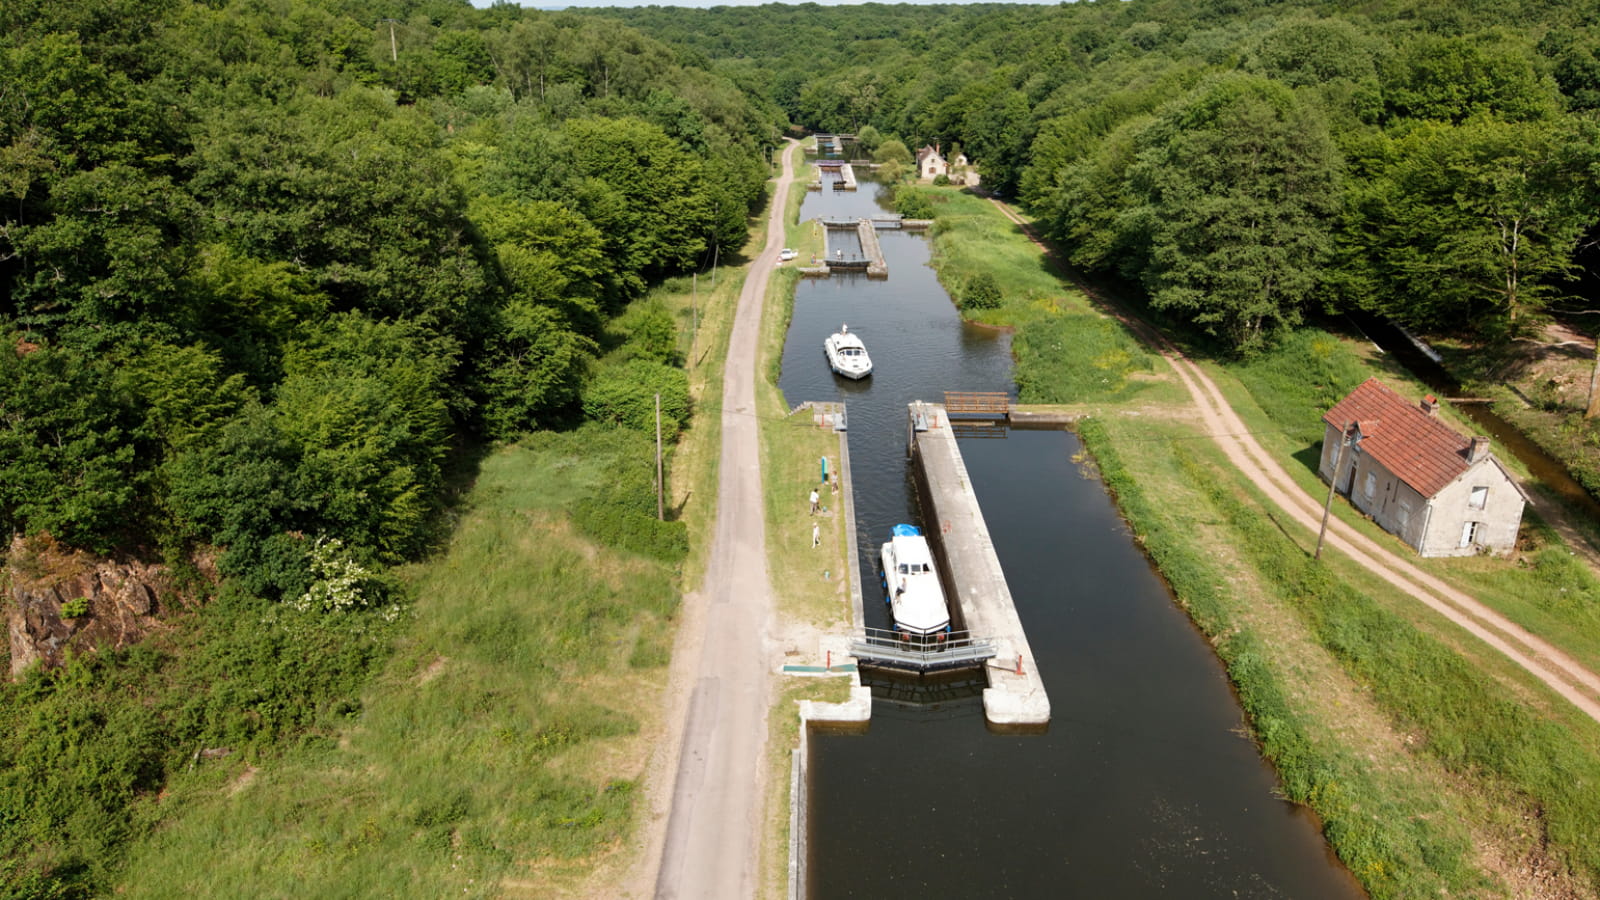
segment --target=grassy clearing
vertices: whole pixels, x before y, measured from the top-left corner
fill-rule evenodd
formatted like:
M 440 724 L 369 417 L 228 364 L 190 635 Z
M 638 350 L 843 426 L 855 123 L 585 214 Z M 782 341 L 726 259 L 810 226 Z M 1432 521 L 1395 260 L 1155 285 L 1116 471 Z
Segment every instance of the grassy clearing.
M 632 827 L 635 781 L 647 749 L 637 737 L 659 694 L 677 596 L 674 566 L 595 546 L 572 531 L 561 510 L 638 450 L 640 441 L 606 444 L 589 434 L 544 435 L 486 459 L 458 531 L 443 558 L 405 572 L 418 598 L 415 621 L 391 661 L 335 734 L 263 764 L 224 766 L 230 780 L 197 779 L 180 784 L 170 802 L 188 807 L 137 849 L 123 875 L 118 892 L 129 896 L 228 895 L 496 896 L 513 884 L 537 885 L 534 895 L 551 896 L 621 845 Z M 566 493 L 546 490 L 553 472 L 570 486 Z
M 934 262 L 940 280 L 950 295 L 960 301 L 971 278 L 986 272 L 996 279 L 1004 298 L 999 307 L 982 311 L 982 322 L 1005 327 L 1025 322 L 1045 311 L 1090 312 L 1090 306 L 1081 293 L 1063 284 L 1046 260 L 1041 250 L 1023 237 L 1020 228 L 1000 215 L 988 200 L 956 188 L 922 188 L 922 193 L 929 198 L 937 213 L 932 235 Z
M 842 628 L 850 626 L 849 584 L 855 573 L 849 571 L 844 497 L 820 482 L 820 458 L 827 456 L 831 472 L 838 468 L 840 444 L 837 433 L 814 426 L 809 409 L 791 416 L 762 421 L 762 461 L 767 524 L 768 567 L 770 580 L 779 600 L 779 612 L 788 620 L 795 620 L 822 628 Z M 814 516 L 809 513 L 808 494 L 817 488 L 822 512 Z M 812 548 L 813 524 L 819 528 L 819 546 Z

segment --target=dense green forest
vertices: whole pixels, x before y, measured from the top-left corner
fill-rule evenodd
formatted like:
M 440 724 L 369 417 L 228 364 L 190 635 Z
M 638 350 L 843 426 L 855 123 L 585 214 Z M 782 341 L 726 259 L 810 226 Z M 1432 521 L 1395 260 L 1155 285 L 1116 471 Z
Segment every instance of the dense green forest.
M 1049 6 L 769 6 L 687 10 L 654 7 L 587 11 L 624 21 L 702 56 L 748 90 L 779 105 L 798 126 L 965 149 L 989 187 L 1028 206 L 1078 267 L 1139 283 L 1153 306 L 1212 334 L 1226 350 L 1247 353 L 1308 314 L 1364 309 L 1419 327 L 1463 330 L 1490 344 L 1510 340 L 1576 294 L 1597 294 L 1596 211 L 1600 178 L 1600 11 L 1593 3 L 1262 0 L 1110 0 Z
M 477 437 L 501 438 L 580 415 L 589 362 L 609 350 L 606 322 L 656 279 L 691 269 L 716 248 L 743 244 L 748 213 L 761 202 L 772 125 L 726 81 L 678 63 L 667 49 L 614 24 L 462 3 L 156 3 L 14 3 L 0 17 L 0 145 L 7 202 L 0 231 L 0 323 L 14 352 L 1 354 L 0 524 L 8 533 L 46 531 L 74 545 L 101 550 L 207 543 L 226 547 L 221 570 L 272 596 L 300 596 L 308 584 L 303 535 L 338 537 L 364 563 L 393 563 L 426 546 L 449 454 Z M 669 368 L 667 353 L 647 350 L 640 359 Z
M 649 285 L 740 249 L 763 192 L 780 121 L 723 77 L 621 24 L 504 6 L 476 11 L 464 0 L 115 0 L 18 0 L 0 6 L 0 532 L 115 556 L 167 561 L 208 593 L 197 573 L 214 565 L 224 588 L 187 635 L 153 648 L 83 657 L 5 689 L 0 711 L 0 895 L 78 896 L 102 891 L 124 839 L 142 828 L 135 799 L 153 795 L 196 744 L 243 749 L 291 738 L 359 687 L 405 599 L 389 568 L 437 548 L 452 526 L 449 507 L 484 447 L 545 427 L 638 429 L 637 466 L 614 471 L 609 492 L 585 505 L 577 522 L 607 542 L 682 557 L 682 525 L 656 522 L 648 438 L 638 413 L 660 391 L 670 434 L 690 415 L 674 319 L 644 298 Z

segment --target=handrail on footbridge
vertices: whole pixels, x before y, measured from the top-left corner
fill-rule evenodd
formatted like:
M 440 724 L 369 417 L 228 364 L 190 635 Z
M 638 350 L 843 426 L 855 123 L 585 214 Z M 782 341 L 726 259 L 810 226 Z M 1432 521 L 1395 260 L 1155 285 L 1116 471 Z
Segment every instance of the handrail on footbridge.
M 866 627 L 862 636 L 851 641 L 850 653 L 862 665 L 918 671 L 929 671 L 979 666 L 996 655 L 996 640 L 975 637 L 966 631 L 948 632 L 932 635 L 910 635 L 903 631 Z

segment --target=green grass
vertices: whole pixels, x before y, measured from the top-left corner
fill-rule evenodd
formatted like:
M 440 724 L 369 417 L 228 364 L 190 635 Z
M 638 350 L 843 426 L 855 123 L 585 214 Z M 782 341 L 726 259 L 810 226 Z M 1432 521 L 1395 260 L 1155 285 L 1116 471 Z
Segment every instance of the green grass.
M 1065 403 L 1128 402 L 1156 388 L 1158 383 L 1152 379 L 1158 361 L 1116 322 L 1092 313 L 1054 313 L 1040 315 L 1018 331 L 1012 343 L 1016 361 L 1015 377 L 1022 403 L 1060 404 Z
M 332 734 L 277 759 L 266 759 L 247 784 L 242 765 L 223 762 L 212 775 L 181 781 L 168 802 L 183 810 L 137 848 L 119 882 L 120 895 L 166 897 L 192 893 L 241 896 L 493 896 L 501 879 L 533 866 L 582 859 L 611 848 L 632 829 L 638 750 L 626 750 L 668 653 L 676 590 L 671 567 L 590 545 L 564 524 L 559 507 L 573 499 L 540 491 L 554 472 L 573 482 L 575 496 L 619 463 L 617 455 L 576 437 L 542 439 L 502 450 L 485 461 L 467 513 L 445 555 L 405 573 L 419 599 L 409 633 L 386 669 Z
M 1014 327 L 1015 376 L 1022 402 L 1033 404 L 1070 404 L 1127 401 L 1150 394 L 1176 400 L 1176 396 L 1162 391 L 1156 369 L 1159 361 L 1118 323 L 1099 314 L 1080 291 L 1064 283 L 1040 249 L 1025 238 L 1019 226 L 1006 219 L 990 201 L 955 188 L 924 188 L 937 213 L 932 239 L 935 268 L 948 293 L 959 300 L 969 280 L 982 272 L 992 275 L 1003 297 L 999 308 L 963 311 L 963 315 L 993 326 Z
M 936 218 L 932 233 L 934 263 L 940 279 L 951 296 L 959 299 L 968 280 L 981 272 L 993 275 L 1005 298 L 1000 309 L 982 311 L 981 321 L 996 325 L 1012 325 L 1030 319 L 1041 303 L 1049 307 L 1059 306 L 1082 311 L 1089 309 L 1086 299 L 1074 289 L 1064 285 L 1039 248 L 1023 236 L 1020 227 L 1006 219 L 988 200 L 956 188 L 923 188 L 933 202 Z
M 1323 414 L 1374 373 L 1343 341 L 1318 329 L 1303 328 L 1290 331 L 1274 346 L 1255 357 L 1227 368 L 1246 388 L 1256 404 L 1261 407 L 1276 426 L 1282 429 L 1298 444 L 1320 444 L 1324 435 Z
M 757 402 L 759 410 L 769 578 L 778 597 L 780 610 L 786 617 L 823 627 L 848 626 L 850 618 L 849 585 L 855 574 L 849 567 L 844 498 L 820 483 L 822 457 L 828 457 L 830 473 L 837 472 L 840 461 L 840 437 L 830 429 L 816 428 L 809 410 L 790 415 L 786 399 L 798 404 L 813 398 L 784 398 L 778 388 L 783 348 L 792 314 L 797 271 L 781 268 L 773 274 L 765 302 L 757 362 Z M 810 516 L 808 496 L 817 487 L 828 513 L 817 517 Z M 811 548 L 812 523 L 821 525 L 821 546 Z

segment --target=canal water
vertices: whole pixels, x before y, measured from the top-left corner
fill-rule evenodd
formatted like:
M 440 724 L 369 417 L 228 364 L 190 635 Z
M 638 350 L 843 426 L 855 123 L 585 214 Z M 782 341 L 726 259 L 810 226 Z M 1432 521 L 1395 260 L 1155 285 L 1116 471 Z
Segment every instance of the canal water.
M 943 691 L 940 703 L 876 701 L 868 733 L 812 735 L 808 816 L 808 886 L 812 898 L 1221 897 L 1356 898 L 1363 892 L 1329 853 L 1313 818 L 1274 797 L 1276 778 L 1241 732 L 1242 715 L 1210 646 L 1176 606 L 1129 534 L 1099 482 L 1083 476 L 1072 459 L 1081 447 L 1067 431 L 1009 431 L 1003 439 L 963 439 L 960 446 L 1053 706 L 1053 720 L 1046 735 L 999 735 L 987 730 L 980 699 L 970 691 Z M 906 404 L 912 399 L 941 400 L 943 390 L 1013 390 L 1008 337 L 963 323 L 927 266 L 928 246 L 920 235 L 880 231 L 890 276 L 884 282 L 854 276 L 801 282 L 779 380 L 787 401 L 846 400 L 867 625 L 888 623 L 871 563 L 891 524 L 921 521 L 904 450 Z M 826 366 L 820 345 L 842 322 L 861 335 L 875 361 L 874 375 L 859 384 L 834 377 Z M 860 192 L 810 194 L 800 216 L 866 216 L 879 211 L 876 185 L 863 180 Z

